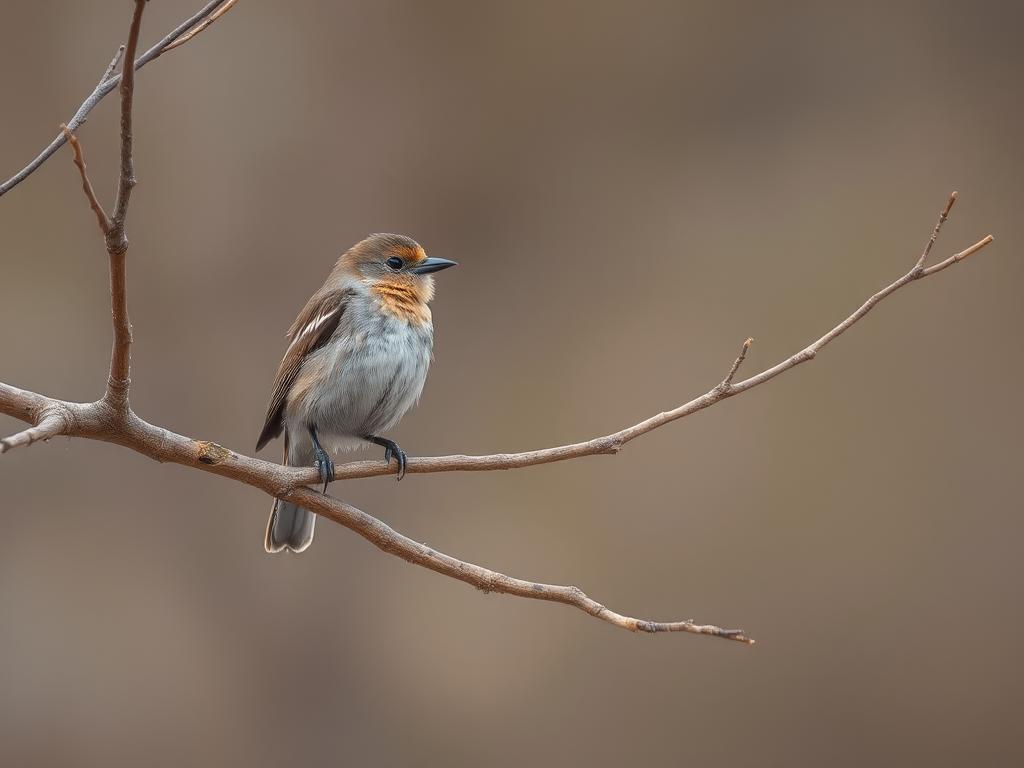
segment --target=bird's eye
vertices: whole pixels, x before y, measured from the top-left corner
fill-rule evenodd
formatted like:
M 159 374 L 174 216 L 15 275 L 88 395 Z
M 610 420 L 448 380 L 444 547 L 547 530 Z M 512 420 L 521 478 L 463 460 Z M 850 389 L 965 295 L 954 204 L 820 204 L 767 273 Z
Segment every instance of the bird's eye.
M 401 269 L 403 265 L 403 262 L 401 258 L 393 256 L 387 259 L 385 263 L 392 269 L 396 271 Z

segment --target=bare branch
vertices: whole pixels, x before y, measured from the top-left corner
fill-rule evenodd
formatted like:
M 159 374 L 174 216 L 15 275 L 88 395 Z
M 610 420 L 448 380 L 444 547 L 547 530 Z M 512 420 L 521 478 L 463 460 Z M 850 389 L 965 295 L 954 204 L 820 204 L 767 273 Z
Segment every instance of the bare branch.
M 78 169 L 81 177 L 83 190 L 97 218 L 98 224 L 104 235 L 109 233 L 111 226 L 110 220 L 96 196 L 88 175 L 83 153 L 80 142 L 63 123 L 61 127 L 67 140 L 71 144 L 74 162 Z
M 613 625 L 635 632 L 683 632 L 713 636 L 749 644 L 754 642 L 741 630 L 698 624 L 691 621 L 657 622 L 623 616 L 592 600 L 576 587 L 537 583 L 515 578 L 447 555 L 402 535 L 375 517 L 336 499 L 305 488 L 290 488 L 288 482 L 288 468 L 239 454 L 212 442 L 194 440 L 150 424 L 129 411 L 124 419 L 113 418 L 108 404 L 103 401 L 89 404 L 68 403 L 0 384 L 0 412 L 22 419 L 41 407 L 57 413 L 74 414 L 65 421 L 69 426 L 52 433 L 116 443 L 162 463 L 174 463 L 202 470 L 251 485 L 268 493 L 294 502 L 355 532 L 382 550 L 414 564 L 467 583 L 483 591 L 561 603 L 572 606 Z
M 290 500 L 354 531 L 382 550 L 412 563 L 469 584 L 487 593 L 492 592 L 561 603 L 572 606 L 606 622 L 633 632 L 684 632 L 709 635 L 750 644 L 754 642 L 741 630 L 730 630 L 710 625 L 700 625 L 690 621 L 656 622 L 628 617 L 614 612 L 590 598 L 577 587 L 546 584 L 519 579 L 452 557 L 402 535 L 378 519 L 350 505 L 306 488 L 302 488 L 285 495 Z
M 136 0 L 124 56 L 120 84 L 121 109 L 120 130 L 120 169 L 115 207 L 105 238 L 109 259 L 113 332 L 113 340 L 110 367 L 105 398 L 117 411 L 128 411 L 128 396 L 130 384 L 130 349 L 132 334 L 127 305 L 126 272 L 126 255 L 128 244 L 125 227 L 131 192 L 136 183 L 134 172 L 132 124 L 132 111 L 134 92 L 134 62 L 146 0 Z
M 134 62 L 137 71 L 170 49 L 171 44 L 196 26 L 229 0 L 213 0 L 176 27 Z M 66 124 L 70 132 L 75 132 L 86 120 L 88 115 L 97 104 L 119 84 L 120 76 L 110 77 L 110 73 L 117 66 L 116 59 L 93 91 L 80 106 L 76 113 Z M 24 168 L 5 182 L 0 185 L 0 196 L 4 195 L 31 175 L 67 141 L 62 131 L 38 156 Z

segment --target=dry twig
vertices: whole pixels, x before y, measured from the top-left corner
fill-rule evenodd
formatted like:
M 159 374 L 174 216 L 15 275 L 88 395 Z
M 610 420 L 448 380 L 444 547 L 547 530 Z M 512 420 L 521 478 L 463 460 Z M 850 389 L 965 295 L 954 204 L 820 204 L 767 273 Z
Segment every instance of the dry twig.
M 91 208 L 95 214 L 100 228 L 104 235 L 109 233 L 111 226 L 111 222 L 102 205 L 97 198 L 87 172 L 87 168 L 84 158 L 84 154 L 79 141 L 66 125 L 61 124 L 61 128 L 73 151 L 73 160 L 79 171 L 82 182 L 83 189 Z
M 134 57 L 145 0 L 136 0 L 121 82 L 121 161 L 117 200 L 113 215 L 108 219 L 91 189 L 79 144 L 70 123 L 63 134 L 72 144 L 85 191 L 103 232 L 110 257 L 114 342 L 107 390 L 103 398 L 90 404 L 63 401 L 0 383 L 0 412 L 34 425 L 0 442 L 0 452 L 59 435 L 106 441 L 124 446 L 155 460 L 193 467 L 251 485 L 279 498 L 291 500 L 358 533 L 380 549 L 405 560 L 472 585 L 482 590 L 567 604 L 607 622 L 632 631 L 700 633 L 746 643 L 754 642 L 742 632 L 688 621 L 654 622 L 623 616 L 590 599 L 577 588 L 524 581 L 452 557 L 407 538 L 374 517 L 343 502 L 304 487 L 317 481 L 316 470 L 286 467 L 239 454 L 212 442 L 192 439 L 148 423 L 131 411 L 128 401 L 131 330 L 126 306 L 125 259 L 127 244 L 124 227 L 130 193 L 134 183 L 131 122 L 134 70 L 139 64 Z M 753 342 L 748 338 L 723 380 L 703 395 L 617 432 L 580 443 L 513 454 L 410 458 L 408 472 L 480 471 L 518 468 L 600 454 L 614 454 L 635 438 L 757 386 L 808 360 L 867 314 L 881 300 L 911 282 L 935 274 L 981 250 L 992 241 L 992 235 L 932 266 L 924 266 L 957 197 L 954 191 L 942 212 L 921 257 L 910 271 L 866 300 L 857 310 L 822 337 L 776 365 L 738 383 L 733 382 Z M 378 461 L 341 464 L 334 472 L 338 480 L 393 473 L 395 469 Z M 195 28 L 197 21 L 160 44 L 167 51 L 206 26 Z M 206 6 L 207 15 L 220 8 L 209 24 L 231 6 L 213 2 Z
M 213 0 L 176 27 L 135 61 L 135 70 L 140 69 L 166 52 L 185 42 L 194 35 L 188 34 L 201 25 L 204 30 L 209 24 L 205 22 L 213 13 L 220 17 L 219 9 L 232 0 Z M 86 120 L 88 115 L 97 104 L 118 85 L 120 77 L 110 77 L 116 67 L 120 49 L 93 91 L 80 106 L 76 113 L 66 124 L 67 129 L 74 134 Z M 66 141 L 66 137 L 62 130 L 43 151 L 24 168 L 5 182 L 0 185 L 0 197 L 5 194 L 26 179 L 53 155 Z
M 194 27 L 164 47 L 162 52 L 167 52 L 187 42 L 194 37 L 199 34 L 216 21 L 228 11 L 236 4 L 237 0 L 227 0 L 209 16 Z

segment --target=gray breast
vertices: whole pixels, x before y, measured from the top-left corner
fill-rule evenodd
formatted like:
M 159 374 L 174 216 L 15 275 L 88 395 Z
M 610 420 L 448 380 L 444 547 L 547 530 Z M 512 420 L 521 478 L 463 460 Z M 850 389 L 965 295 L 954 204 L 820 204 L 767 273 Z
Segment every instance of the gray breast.
M 354 313 L 347 327 L 337 329 L 336 342 L 324 348 L 325 385 L 315 406 L 317 423 L 327 432 L 355 436 L 384 433 L 394 427 L 401 418 L 418 400 L 425 382 L 432 354 L 432 329 L 430 325 L 414 326 L 381 311 Z

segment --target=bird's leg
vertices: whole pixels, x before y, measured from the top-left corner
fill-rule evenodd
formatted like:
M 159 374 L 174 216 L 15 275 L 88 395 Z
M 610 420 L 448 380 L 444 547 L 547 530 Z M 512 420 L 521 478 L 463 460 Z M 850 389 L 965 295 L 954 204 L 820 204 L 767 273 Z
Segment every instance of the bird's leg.
M 319 442 L 317 428 L 314 424 L 308 427 L 314 448 L 315 465 L 324 484 L 323 494 L 326 494 L 328 483 L 334 480 L 334 463 Z
M 397 443 L 389 439 L 380 437 L 373 435 L 365 435 L 364 439 L 385 448 L 385 461 L 389 464 L 393 455 L 398 464 L 397 480 L 401 480 L 405 476 L 407 456 Z

